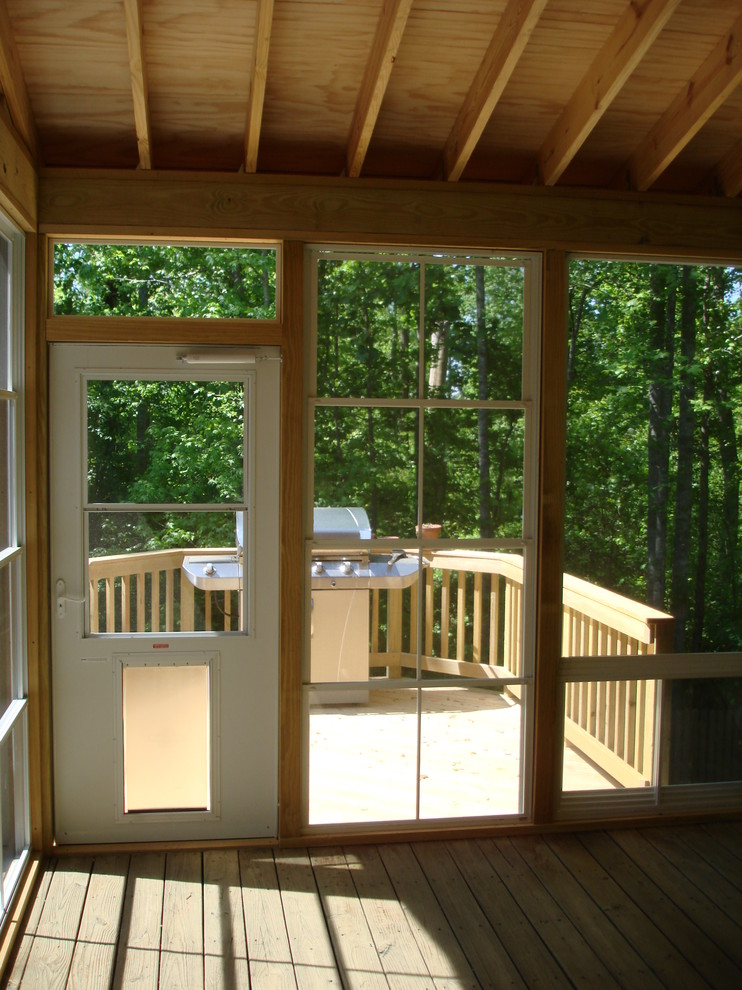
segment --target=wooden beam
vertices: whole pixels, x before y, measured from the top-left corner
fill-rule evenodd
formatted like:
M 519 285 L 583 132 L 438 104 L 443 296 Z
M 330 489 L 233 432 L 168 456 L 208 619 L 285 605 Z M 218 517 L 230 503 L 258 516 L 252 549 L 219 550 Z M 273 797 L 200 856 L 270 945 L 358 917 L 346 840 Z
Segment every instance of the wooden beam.
M 742 191 L 742 140 L 739 140 L 730 151 L 719 163 L 712 176 L 712 183 L 714 188 L 720 190 L 723 195 L 730 197 L 738 196 Z
M 273 17 L 274 0 L 258 0 L 257 5 L 253 65 L 251 77 L 245 138 L 245 171 L 250 174 L 257 171 L 258 152 L 261 129 Z
M 20 61 L 14 39 L 13 32 L 5 0 L 0 0 L 0 86 L 7 102 L 12 121 L 15 127 L 35 162 L 39 163 L 40 155 L 38 137 Z
M 8 214 L 13 221 L 25 231 L 32 231 L 36 230 L 37 208 L 37 176 L 29 152 L 10 122 L 6 122 L 5 115 L 0 114 L 0 205 Z
M 348 177 L 359 177 L 391 73 L 413 0 L 385 0 L 359 94 L 352 123 L 346 157 Z
M 509 0 L 485 55 L 452 129 L 443 152 L 443 175 L 447 181 L 458 181 L 479 140 L 490 117 L 508 82 L 548 0 Z
M 624 192 L 478 184 L 391 180 L 259 175 L 168 173 L 121 170 L 80 171 L 43 169 L 39 181 L 39 223 L 41 232 L 57 235 L 193 237 L 322 240 L 345 243 L 382 243 L 534 250 L 553 248 L 623 254 L 635 257 L 687 255 L 742 262 L 742 202 L 719 197 L 639 194 Z
M 642 191 L 647 190 L 697 133 L 742 81 L 742 15 L 718 43 L 699 69 L 673 101 L 628 161 L 626 168 L 630 188 Z
M 599 51 L 566 107 L 552 128 L 539 153 L 539 171 L 542 182 L 546 185 L 555 184 L 677 8 L 680 0 L 645 0 L 640 3 L 630 3 L 608 39 Z
M 124 5 L 129 57 L 129 64 L 135 123 L 139 156 L 139 167 L 146 170 L 152 167 L 151 133 L 146 65 L 143 53 L 142 0 L 124 0 Z

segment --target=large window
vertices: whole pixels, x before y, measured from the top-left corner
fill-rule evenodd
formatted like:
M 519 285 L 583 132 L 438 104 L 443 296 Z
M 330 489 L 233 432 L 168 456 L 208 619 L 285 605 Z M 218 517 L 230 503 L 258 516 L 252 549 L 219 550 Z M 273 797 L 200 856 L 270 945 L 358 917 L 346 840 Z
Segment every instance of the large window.
M 742 634 L 740 555 L 740 444 L 742 440 L 742 269 L 723 265 L 636 263 L 575 259 L 570 265 L 567 454 L 563 654 L 565 659 L 565 753 L 588 753 L 604 775 L 593 785 L 563 783 L 566 792 L 644 789 L 644 793 L 618 795 L 614 804 L 672 802 L 687 785 L 708 785 L 705 790 L 732 793 L 742 780 L 742 696 L 740 689 Z M 652 654 L 678 654 L 662 667 Z M 607 665 L 581 658 L 614 657 Z
M 534 516 L 537 280 L 535 259 L 371 251 L 354 253 L 320 249 L 312 252 L 312 315 L 309 394 L 311 502 L 306 513 L 307 644 L 305 678 L 308 773 L 306 817 L 309 825 L 527 815 L 533 664 L 531 583 L 535 534 Z
M 27 743 L 27 690 L 24 593 L 25 582 L 24 555 L 22 405 L 22 328 L 23 240 L 0 216 L 0 819 L 2 880 L 0 884 L 0 917 L 4 914 L 22 869 L 29 846 Z

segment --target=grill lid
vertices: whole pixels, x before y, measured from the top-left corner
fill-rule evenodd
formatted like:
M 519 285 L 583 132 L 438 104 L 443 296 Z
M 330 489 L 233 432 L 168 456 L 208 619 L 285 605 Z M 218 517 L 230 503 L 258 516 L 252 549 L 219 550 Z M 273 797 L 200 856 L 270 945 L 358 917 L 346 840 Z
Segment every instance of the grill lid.
M 361 507 L 314 507 L 314 538 L 339 539 L 348 538 L 362 540 L 370 540 L 372 536 L 370 525 L 366 510 Z

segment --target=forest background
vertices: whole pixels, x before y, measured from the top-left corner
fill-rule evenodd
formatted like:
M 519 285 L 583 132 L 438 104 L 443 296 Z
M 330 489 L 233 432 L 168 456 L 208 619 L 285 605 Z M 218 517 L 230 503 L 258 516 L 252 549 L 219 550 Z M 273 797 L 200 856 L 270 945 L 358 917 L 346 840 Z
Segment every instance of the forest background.
M 570 264 L 569 339 L 565 341 L 568 387 L 565 571 L 673 614 L 676 651 L 742 649 L 742 622 L 739 615 L 740 431 L 742 424 L 742 269 L 727 266 L 632 263 L 581 259 Z M 523 276 L 519 266 L 454 263 L 429 267 L 422 278 L 415 262 L 345 261 L 320 264 L 318 282 L 317 396 L 400 399 L 421 395 L 446 399 L 520 399 L 523 344 Z M 418 414 L 403 406 L 372 409 L 358 406 L 318 408 L 315 420 L 315 501 L 320 504 L 357 504 L 367 506 L 376 535 L 410 535 L 417 521 L 418 463 L 422 463 L 423 517 L 443 524 L 443 535 L 493 538 L 519 536 L 523 510 L 523 416 L 516 410 L 434 410 L 419 429 Z M 55 254 L 55 313 L 271 318 L 275 315 L 275 252 L 268 250 L 58 244 Z M 100 501 L 202 501 L 205 492 L 189 490 L 188 452 L 194 441 L 194 419 L 207 431 L 209 470 L 192 475 L 228 502 L 235 494 L 242 430 L 239 395 L 207 390 L 201 396 L 157 402 L 150 382 L 101 391 L 89 420 L 90 483 Z M 160 528 L 115 535 L 115 547 L 100 543 L 101 552 L 125 552 L 206 539 L 206 534 L 188 533 L 163 512 Z M 121 413 L 135 401 L 137 414 Z

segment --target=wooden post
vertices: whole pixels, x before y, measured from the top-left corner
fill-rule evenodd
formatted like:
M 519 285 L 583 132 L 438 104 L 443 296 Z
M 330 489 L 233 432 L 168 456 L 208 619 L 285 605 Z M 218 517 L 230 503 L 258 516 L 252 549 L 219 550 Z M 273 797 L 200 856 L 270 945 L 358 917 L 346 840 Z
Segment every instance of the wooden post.
M 556 713 L 561 707 L 558 703 L 558 669 L 560 660 L 562 608 L 563 538 L 566 433 L 568 264 L 564 251 L 548 250 L 544 256 L 542 307 L 543 316 L 541 350 L 539 504 L 539 537 L 537 567 L 534 768 L 533 815 L 535 823 L 553 820 L 556 791 L 560 784 L 561 753 L 563 749 L 563 727 L 556 724 Z
M 297 835 L 301 832 L 301 809 L 302 775 L 301 771 L 302 717 L 301 673 L 302 669 L 303 582 L 302 567 L 297 564 L 302 559 L 303 451 L 302 444 L 304 417 L 303 391 L 304 245 L 297 241 L 288 241 L 283 244 L 281 292 L 282 338 L 280 538 L 281 542 L 280 659 L 279 835 L 282 840 Z

